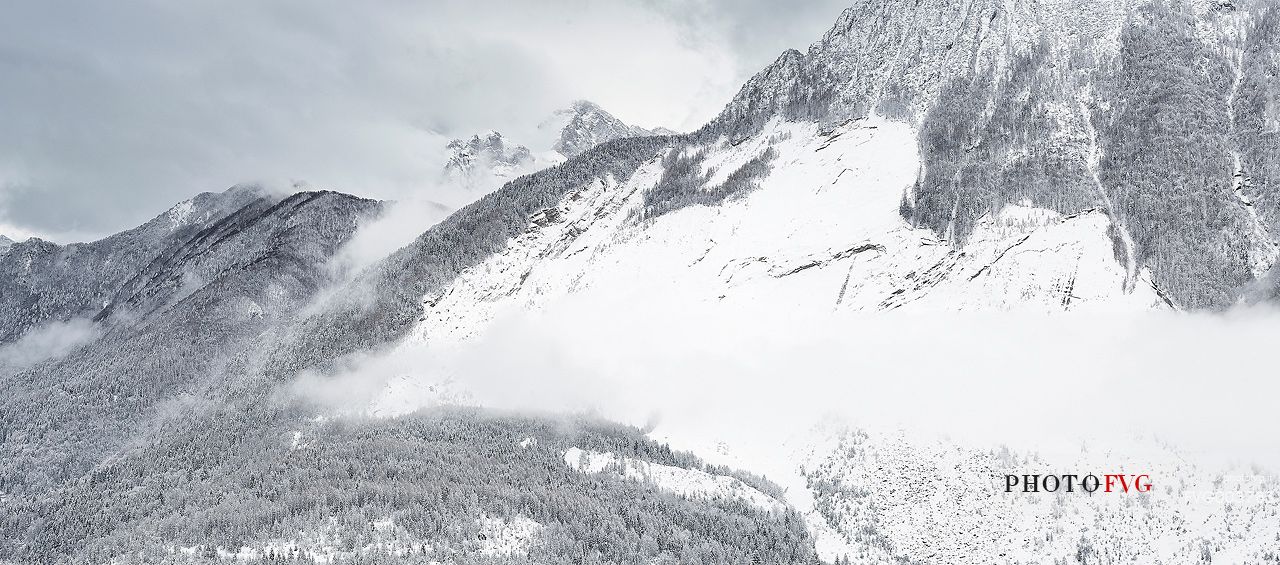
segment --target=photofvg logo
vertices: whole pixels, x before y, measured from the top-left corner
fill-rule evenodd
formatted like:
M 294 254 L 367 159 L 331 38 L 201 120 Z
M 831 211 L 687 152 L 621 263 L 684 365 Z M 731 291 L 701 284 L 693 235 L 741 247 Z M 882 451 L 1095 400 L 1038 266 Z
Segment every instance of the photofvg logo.
M 1104 474 L 1100 476 L 1093 474 L 1064 474 L 1060 475 L 1050 474 L 1005 474 L 1005 493 L 1018 492 L 1032 493 L 1081 492 L 1092 494 L 1100 491 L 1106 493 L 1148 493 L 1153 489 L 1149 474 Z

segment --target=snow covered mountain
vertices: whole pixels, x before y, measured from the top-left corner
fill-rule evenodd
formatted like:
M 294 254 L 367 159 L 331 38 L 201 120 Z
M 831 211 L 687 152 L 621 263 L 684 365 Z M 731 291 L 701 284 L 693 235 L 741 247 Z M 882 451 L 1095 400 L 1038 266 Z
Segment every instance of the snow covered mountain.
M 650 130 L 626 124 L 592 102 L 580 99 L 567 108 L 558 111 L 538 125 L 538 142 L 532 151 L 524 145 L 513 144 L 497 131 L 491 131 L 464 139 L 453 139 L 446 147 L 447 155 L 444 171 L 444 178 L 473 192 L 486 193 L 521 175 L 558 164 L 604 142 L 627 137 L 639 137 L 657 135 L 672 135 L 676 133 L 664 128 Z
M 0 343 L 13 341 L 37 325 L 95 316 L 107 305 L 122 285 L 165 249 L 210 228 L 231 213 L 252 202 L 271 198 L 261 187 L 245 185 L 234 187 L 222 193 L 203 193 L 181 203 L 139 227 L 90 243 L 75 243 L 63 246 L 34 238 L 7 245 L 7 252 L 0 256 Z
M 623 294 L 670 285 L 669 291 L 726 301 L 795 295 L 796 305 L 850 309 L 936 308 L 947 309 L 1205 308 L 1229 306 L 1275 265 L 1277 246 L 1267 180 L 1276 153 L 1258 149 L 1273 138 L 1255 131 L 1276 103 L 1257 94 L 1270 88 L 1245 69 L 1264 64 L 1276 32 L 1276 10 L 1265 4 L 1196 3 L 1189 5 L 1037 2 L 1013 10 L 995 1 L 953 5 L 879 1 L 858 3 L 806 54 L 791 50 L 747 83 L 716 120 L 694 134 L 630 156 L 637 170 L 595 177 L 558 191 L 500 251 L 423 295 L 426 312 L 415 333 L 428 339 L 481 329 L 487 312 L 513 305 L 539 304 L 590 285 Z M 1176 60 L 1185 51 L 1208 61 L 1206 82 L 1173 83 L 1191 96 L 1185 105 L 1160 105 L 1156 99 L 1130 97 L 1133 84 L 1161 83 L 1178 69 L 1133 58 L 1138 50 L 1165 53 L 1159 60 Z M 1133 132 L 1148 126 L 1136 104 L 1164 118 L 1157 143 L 1135 144 Z M 1183 116 L 1213 115 L 1216 120 L 1193 127 Z M 1178 213 L 1192 202 L 1200 202 L 1196 216 Z M 1183 128 L 1199 127 L 1204 136 L 1188 136 Z
M 444 174 L 447 179 L 470 189 L 491 185 L 496 187 L 537 167 L 535 156 L 525 147 L 521 145 L 510 146 L 499 132 L 489 131 L 482 135 L 475 135 L 469 140 L 455 139 L 446 146 L 448 157 L 444 167 Z
M 552 117 L 542 123 L 539 128 L 557 133 L 556 139 L 551 148 L 566 158 L 574 157 L 599 144 L 616 139 L 627 137 L 638 137 L 654 135 L 672 135 L 676 133 L 663 127 L 650 130 L 626 124 L 592 102 L 584 100 L 577 100 L 568 108 L 555 112 Z
M 1167 307 L 1145 270 L 1128 290 L 1125 269 L 1115 259 L 1106 214 L 1096 209 L 1068 215 L 1026 204 L 1009 206 L 978 224 L 964 245 L 903 221 L 898 207 L 919 169 L 912 130 L 901 123 L 859 119 L 824 133 L 815 125 L 773 121 L 757 135 L 732 144 L 723 139 L 704 144 L 690 144 L 649 158 L 624 182 L 604 176 L 574 190 L 532 216 L 527 227 L 503 249 L 423 298 L 425 308 L 413 334 L 425 342 L 451 341 L 481 334 L 496 312 L 543 307 L 582 292 L 608 293 L 625 305 L 624 297 L 661 296 L 719 303 L 729 309 L 763 300 L 805 310 L 955 309 L 1061 311 L 1080 309 L 1144 309 Z M 674 189 L 709 195 L 740 183 L 730 201 L 714 206 L 684 206 L 654 216 L 655 193 Z M 691 179 L 670 173 L 680 154 L 690 156 Z M 765 174 L 744 173 L 765 154 L 770 154 Z
M 1130 287 L 1144 267 L 1180 308 L 1224 307 L 1237 299 L 1241 289 L 1276 263 L 1275 211 L 1265 202 L 1275 192 L 1258 184 L 1275 166 L 1266 124 L 1275 104 L 1268 72 L 1277 32 L 1275 7 L 1267 2 L 1118 3 L 1037 1 L 1013 7 L 994 0 L 960 5 L 930 2 L 860 2 L 845 12 L 835 26 L 806 53 L 788 52 L 750 81 L 704 134 L 741 138 L 759 131 L 774 117 L 833 124 L 874 114 L 915 123 L 922 168 L 902 207 L 904 217 L 951 240 L 964 241 L 982 220 L 1023 201 L 1068 215 L 1098 207 L 1108 215 Z M 1243 177 L 1251 178 L 1254 191 L 1233 191 Z M 1186 61 L 1196 61 L 1193 74 L 1185 72 Z M 1167 85 L 1158 91 L 1143 88 L 1149 84 Z
M 251 187 L 236 187 L 220 194 L 206 193 L 185 202 L 136 229 L 97 242 L 60 247 L 43 241 L 24 242 L 0 258 L 8 268 L 20 269 L 22 274 L 2 279 L 27 306 L 13 309 L 29 315 L 16 319 L 21 324 L 58 328 L 60 323 L 92 318 L 94 329 L 88 339 L 49 359 L 26 355 L 35 365 L 6 367 L 0 413 L 6 430 L 33 430 L 45 426 L 95 432 L 68 437 L 60 462 L 16 456 L 17 452 L 38 453 L 38 446 L 15 441 L 2 443 L 5 459 L 18 467 L 5 470 L 36 485 L 80 475 L 149 424 L 146 416 L 162 402 L 212 386 L 211 378 L 223 383 L 215 394 L 230 393 L 226 366 L 252 349 L 258 340 L 293 316 L 332 281 L 328 261 L 361 223 L 380 212 L 381 203 L 332 192 L 302 192 L 284 197 Z M 27 350 L 34 345 L 20 339 L 6 347 Z M 18 335 L 16 324 L 5 328 Z
M 1275 165 L 1264 149 L 1274 138 L 1256 133 L 1275 104 L 1273 79 L 1244 70 L 1269 64 L 1280 11 L 1268 4 L 1123 5 L 1101 2 L 1026 5 L 860 2 L 807 54 L 790 51 L 748 83 L 719 118 L 695 134 L 660 143 L 605 144 L 551 171 L 508 186 L 493 201 L 469 209 L 411 247 L 393 272 L 425 266 L 405 283 L 421 294 L 420 306 L 375 305 L 381 326 L 399 325 L 400 350 L 443 348 L 484 339 L 505 314 L 560 310 L 568 300 L 591 296 L 622 321 L 659 301 L 708 304 L 727 313 L 762 301 L 804 312 L 946 311 L 1129 311 L 1227 307 L 1274 267 L 1277 243 L 1263 193 L 1241 194 Z M 1042 544 L 1009 539 L 989 544 L 991 559 L 941 556 L 928 542 L 950 545 L 973 527 L 962 508 L 938 520 L 957 531 L 924 538 L 858 539 L 871 527 L 834 512 L 811 522 L 813 532 L 836 531 L 872 562 L 1035 561 L 1050 555 L 1084 562 L 1187 559 L 1219 552 L 1245 559 L 1275 559 L 1266 549 L 1276 532 L 1263 526 L 1179 530 L 1186 509 L 1174 501 L 1130 536 L 1051 536 Z M 482 218 L 508 217 L 500 235 L 478 252 L 457 255 L 442 274 L 425 247 Z M 393 415 L 435 398 L 410 376 L 392 380 L 370 410 Z M 1274 512 L 1275 482 L 1243 472 L 1232 477 L 1250 485 L 1242 524 L 1265 524 Z M 1203 56 L 1210 81 L 1167 82 L 1179 69 L 1153 62 L 1183 60 Z M 1036 518 L 1046 531 L 1068 530 L 1087 510 L 1068 501 L 1066 511 Z M 1195 509 L 1206 522 L 1235 524 L 1237 505 L 1214 502 Z M 1165 84 L 1186 103 L 1167 105 L 1140 85 Z M 1129 507 L 1105 511 L 1105 521 L 1132 520 Z M 1171 474 L 1209 481 L 1199 470 L 1169 470 Z M 906 505 L 893 495 L 869 508 Z M 1216 116 L 1208 122 L 1185 122 L 1189 114 Z M 1242 120 L 1245 95 L 1255 118 Z M 1151 539 L 1164 549 L 1139 551 Z M 902 515 L 875 517 L 897 525 Z M 1028 540 L 1045 534 L 1013 530 Z M 1253 166 L 1235 159 L 1253 154 Z
M 631 427 L 432 406 L 466 397 L 468 384 L 415 361 L 500 336 L 505 315 L 558 312 L 577 299 L 605 305 L 610 324 L 625 325 L 661 303 L 694 307 L 711 317 L 765 303 L 797 316 L 955 311 L 1106 312 L 1224 308 L 1274 282 L 1280 223 L 1279 74 L 1280 8 L 1264 1 L 1196 2 L 858 0 L 808 52 L 788 51 L 750 80 L 717 118 L 697 132 L 677 136 L 627 126 L 590 103 L 578 103 L 549 122 L 555 145 L 532 151 L 493 133 L 450 144 L 449 175 L 506 182 L 350 279 L 334 277 L 327 263 L 380 204 L 332 192 L 267 195 L 248 188 L 197 197 L 134 230 L 90 244 L 16 243 L 0 255 L 0 342 L 16 342 L 42 324 L 91 318 L 100 335 L 0 380 L 0 559 L 33 562 L 271 560 L 282 554 L 323 559 L 579 562 L 812 562 L 816 556 L 880 563 L 1107 562 L 1276 561 L 1276 484 L 1266 473 L 1235 470 L 1220 476 L 1162 452 L 1145 461 L 1196 490 L 1230 490 L 1237 500 L 1178 501 L 1169 493 L 1100 504 L 1083 498 L 1007 498 L 980 480 L 1008 470 L 1051 470 L 1032 457 L 841 430 L 769 457 L 789 488 L 681 453 Z M 370 364 L 398 354 L 414 361 L 376 379 Z M 554 167 L 539 164 L 543 149 L 565 158 Z

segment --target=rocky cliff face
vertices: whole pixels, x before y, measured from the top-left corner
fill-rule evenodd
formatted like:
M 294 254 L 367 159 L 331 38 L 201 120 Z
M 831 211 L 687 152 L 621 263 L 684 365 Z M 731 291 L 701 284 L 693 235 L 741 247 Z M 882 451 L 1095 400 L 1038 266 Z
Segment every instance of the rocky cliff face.
M 789 51 L 751 80 L 702 134 L 741 137 L 755 133 L 772 117 L 835 124 L 873 114 L 914 124 L 920 131 L 921 170 L 916 186 L 904 197 L 903 216 L 914 224 L 929 227 L 946 239 L 964 242 L 976 224 L 1010 204 L 1025 202 L 1068 214 L 1098 207 L 1111 218 L 1117 260 L 1126 265 L 1131 280 L 1145 267 L 1180 308 L 1224 308 L 1240 298 L 1241 292 L 1276 262 L 1274 183 L 1267 179 L 1276 165 L 1266 124 L 1275 105 L 1276 78 L 1266 70 L 1273 57 L 1277 7 L 1263 2 L 1122 3 L 1045 1 L 1015 4 L 994 1 L 966 3 L 866 1 L 847 9 L 833 28 L 806 53 Z
M 476 135 L 468 140 L 457 139 L 450 142 L 446 148 L 448 155 L 444 168 L 444 176 L 450 181 L 471 189 L 492 184 L 498 186 L 535 168 L 535 157 L 525 146 L 510 144 L 499 132 L 491 131 L 481 135 Z
M 747 82 L 709 129 L 738 136 L 758 128 L 772 117 L 835 122 L 876 114 L 918 122 L 933 108 L 950 81 L 967 76 L 987 74 L 1002 76 L 1008 74 L 1021 58 L 1045 49 L 1065 59 L 1077 54 L 1093 54 L 1094 61 L 1076 61 L 1075 68 L 1092 66 L 1118 52 L 1117 38 L 1129 12 L 1123 3 L 1095 0 L 1084 2 L 1041 0 L 1014 4 L 997 0 L 982 0 L 960 4 L 938 1 L 890 0 L 864 0 L 845 10 L 831 29 L 805 53 L 791 50 Z
M 474 136 L 468 140 L 456 139 L 447 144 L 447 158 L 444 170 L 445 180 L 474 192 L 487 193 L 522 175 L 561 163 L 598 145 L 621 138 L 660 135 L 673 135 L 672 131 L 661 128 L 650 130 L 626 124 L 591 101 L 579 100 L 567 108 L 558 111 L 538 125 L 539 135 L 544 141 L 534 144 L 533 151 L 524 145 L 517 145 L 495 130 Z

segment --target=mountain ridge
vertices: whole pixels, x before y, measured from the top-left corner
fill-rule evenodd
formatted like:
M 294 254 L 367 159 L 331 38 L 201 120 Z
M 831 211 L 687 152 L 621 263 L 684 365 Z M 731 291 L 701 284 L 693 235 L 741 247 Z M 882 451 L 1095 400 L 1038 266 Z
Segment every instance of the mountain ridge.
M 648 129 L 627 124 L 606 111 L 598 105 L 588 100 L 576 100 L 566 109 L 558 111 L 543 126 L 552 125 L 560 121 L 564 122 L 563 126 L 556 128 L 558 135 L 551 148 L 568 158 L 574 157 L 599 144 L 616 139 L 627 137 L 641 137 L 655 135 L 670 135 L 676 132 L 662 128 Z
M 60 245 L 35 238 L 11 244 L 0 260 L 0 319 L 0 343 L 13 341 L 36 325 L 47 322 L 64 322 L 77 317 L 94 317 L 122 283 L 164 247 L 253 201 L 265 198 L 267 194 L 260 186 L 238 185 L 222 193 L 203 193 L 182 202 L 138 227 L 92 242 Z

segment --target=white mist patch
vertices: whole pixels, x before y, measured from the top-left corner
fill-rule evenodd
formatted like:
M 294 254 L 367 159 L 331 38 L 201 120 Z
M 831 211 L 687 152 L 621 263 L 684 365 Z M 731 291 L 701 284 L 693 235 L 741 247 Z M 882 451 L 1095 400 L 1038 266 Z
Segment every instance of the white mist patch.
M 91 321 L 83 319 L 75 319 L 65 322 L 51 322 L 30 330 L 15 342 L 0 347 L 0 372 L 9 373 L 21 370 L 43 361 L 60 357 L 68 353 L 77 347 L 94 339 L 99 335 L 100 331 Z
M 1221 315 L 1172 313 L 1039 315 L 1002 313 L 812 315 L 772 306 L 722 308 L 712 304 L 656 301 L 642 309 L 581 295 L 544 312 L 507 318 L 470 344 L 409 349 L 364 368 L 436 380 L 448 378 L 484 406 L 568 411 L 587 410 L 640 425 L 656 410 L 663 416 L 658 432 L 675 426 L 731 435 L 798 433 L 827 415 L 879 429 L 903 428 L 941 434 L 983 445 L 1074 453 L 1082 442 L 1105 444 L 1140 436 L 1157 437 L 1180 448 L 1238 460 L 1279 464 L 1280 438 L 1260 431 L 1280 427 L 1280 416 L 1270 407 L 1280 387 L 1271 377 L 1264 354 L 1280 337 L 1280 317 L 1273 311 L 1244 311 Z
M 331 270 L 340 274 L 354 274 L 376 262 L 409 243 L 420 234 L 446 218 L 454 209 L 437 201 L 419 195 L 401 201 L 389 202 L 381 215 L 362 225 L 331 261 Z
M 1099 550 L 1160 544 L 1154 555 L 1175 563 L 1197 554 L 1200 540 L 1248 539 L 1239 548 L 1255 547 L 1280 532 L 1262 527 L 1280 492 L 1275 473 L 1280 467 L 1280 438 L 1267 432 L 1280 426 L 1273 404 L 1279 390 L 1263 354 L 1280 335 L 1280 312 L 1248 309 L 1220 315 L 1165 312 L 1098 314 L 931 313 L 809 314 L 775 306 L 739 307 L 657 300 L 640 309 L 584 292 L 540 312 L 503 317 L 484 334 L 465 344 L 410 347 L 352 374 L 374 379 L 385 370 L 406 381 L 451 379 L 453 390 L 468 390 L 468 403 L 515 410 L 586 411 L 639 426 L 661 415 L 649 436 L 717 463 L 760 473 L 786 489 L 786 502 L 802 513 L 825 558 L 868 552 L 868 562 L 895 562 L 893 555 L 918 558 L 943 550 L 989 555 L 1014 547 L 1019 555 L 1071 555 L 1080 543 Z M 1075 473 L 1151 473 L 1157 489 L 1150 496 L 1121 498 L 1006 495 L 1000 488 L 999 473 Z M 609 453 L 572 453 L 565 462 L 595 473 L 618 464 Z M 858 538 L 866 523 L 899 551 L 874 557 L 876 541 Z M 969 547 L 972 531 L 1002 531 L 990 545 Z M 870 436 L 855 450 L 846 438 L 864 430 Z M 824 493 L 817 484 L 830 484 L 837 494 Z
M 360 412 L 383 396 L 391 383 L 399 375 L 398 368 L 405 359 L 398 356 L 389 356 L 373 354 L 357 354 L 339 361 L 331 372 L 323 374 L 311 371 L 305 371 L 292 380 L 283 394 L 305 398 L 335 412 L 341 413 Z M 401 402 L 417 401 L 419 406 L 431 405 L 427 400 L 414 396 L 401 400 Z M 421 382 L 425 383 L 426 373 L 416 372 L 415 384 Z M 375 411 L 375 415 L 392 415 L 389 410 Z M 395 413 L 407 413 L 414 408 L 406 408 Z

